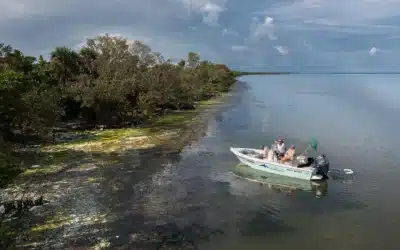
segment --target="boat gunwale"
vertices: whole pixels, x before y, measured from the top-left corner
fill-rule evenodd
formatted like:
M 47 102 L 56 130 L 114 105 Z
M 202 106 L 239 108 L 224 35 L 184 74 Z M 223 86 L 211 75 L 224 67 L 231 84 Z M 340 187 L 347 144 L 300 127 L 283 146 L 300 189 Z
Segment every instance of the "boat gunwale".
M 314 168 L 310 167 L 304 168 L 299 168 L 294 166 L 286 165 L 281 163 L 268 161 L 268 160 L 251 157 L 240 152 L 239 150 L 256 150 L 258 149 L 250 148 L 238 148 L 230 147 L 230 151 L 236 155 L 236 156 L 240 155 L 239 156 L 249 160 L 268 163 L 279 167 L 286 168 L 295 168 L 303 172 L 312 173 L 314 172 Z

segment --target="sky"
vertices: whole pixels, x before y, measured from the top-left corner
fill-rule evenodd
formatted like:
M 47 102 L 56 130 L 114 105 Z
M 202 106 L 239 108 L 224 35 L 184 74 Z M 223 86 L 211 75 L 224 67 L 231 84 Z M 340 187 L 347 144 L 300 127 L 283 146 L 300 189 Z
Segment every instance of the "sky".
M 198 52 L 202 59 L 223 63 L 234 69 L 254 71 L 262 70 L 299 71 L 400 71 L 398 64 L 400 56 L 400 0 L 248 0 L 79 0 L 0 0 L 0 42 L 11 45 L 29 55 L 37 56 L 41 54 L 46 57 L 55 46 L 66 46 L 77 49 L 88 38 L 107 33 L 124 37 L 130 40 L 140 40 L 149 45 L 152 49 L 173 60 L 184 58 L 189 51 Z

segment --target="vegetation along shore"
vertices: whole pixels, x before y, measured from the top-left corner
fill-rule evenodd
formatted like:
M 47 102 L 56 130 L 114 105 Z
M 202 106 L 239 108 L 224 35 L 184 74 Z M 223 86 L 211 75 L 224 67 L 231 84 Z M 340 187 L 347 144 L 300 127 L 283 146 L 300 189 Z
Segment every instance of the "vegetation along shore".
M 175 63 L 165 59 L 160 53 L 152 51 L 150 47 L 139 41 L 132 42 L 120 37 L 105 35 L 88 39 L 86 44 L 78 51 L 65 47 L 57 47 L 51 52 L 49 60 L 24 55 L 21 51 L 4 44 L 0 44 L 0 166 L 0 184 L 3 189 L 12 186 L 16 189 L 26 182 L 39 184 L 47 179 L 43 176 L 69 171 L 87 170 L 93 167 L 87 157 L 95 158 L 97 154 L 107 154 L 107 159 L 102 159 L 103 164 L 117 159 L 119 155 L 128 150 L 141 150 L 161 147 L 172 140 L 174 147 L 184 147 L 177 140 L 182 141 L 188 134 L 182 134 L 200 120 L 200 114 L 221 102 L 235 82 L 237 74 L 224 65 L 201 60 L 198 53 L 189 52 L 187 58 Z M 8 196 L 2 194 L 3 210 Z M 37 202 L 38 197 L 33 201 L 25 197 L 30 205 Z M 20 196 L 19 203 L 24 202 Z M 101 165 L 97 159 L 96 165 Z M 84 154 L 86 158 L 79 157 Z

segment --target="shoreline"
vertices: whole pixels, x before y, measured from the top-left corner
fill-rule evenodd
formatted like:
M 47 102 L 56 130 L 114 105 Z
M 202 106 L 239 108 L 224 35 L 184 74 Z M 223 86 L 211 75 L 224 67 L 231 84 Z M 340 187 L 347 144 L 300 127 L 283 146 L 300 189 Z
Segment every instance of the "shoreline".
M 100 192 L 104 195 L 122 192 L 125 188 L 118 179 L 128 177 L 133 179 L 132 185 L 161 170 L 164 165 L 179 161 L 179 154 L 184 147 L 189 145 L 202 137 L 209 121 L 230 104 L 231 100 L 241 94 L 241 87 L 246 86 L 244 82 L 238 81 L 231 87 L 230 91 L 210 100 L 198 103 L 198 108 L 193 112 L 184 112 L 170 116 L 160 117 L 153 125 L 152 132 L 148 126 L 139 128 L 151 132 L 147 135 L 152 137 L 154 144 L 140 145 L 128 143 L 128 147 L 119 152 L 117 147 L 110 147 L 107 152 L 101 152 L 98 148 L 91 146 L 86 147 L 86 152 L 75 147 L 58 147 L 54 145 L 48 145 L 47 151 L 43 152 L 39 160 L 42 164 L 34 165 L 26 169 L 26 172 L 17 177 L 14 182 L 4 189 L 0 189 L 0 209 L 6 201 L 10 201 L 8 205 L 18 205 L 5 213 L 0 214 L 0 220 L 2 224 L 0 231 L 7 232 L 2 237 L 4 248 L 9 249 L 31 247 L 38 248 L 46 246 L 49 242 L 46 238 L 49 232 L 54 232 L 62 233 L 65 228 L 75 227 L 100 226 L 116 219 L 112 215 L 100 211 L 93 213 L 81 209 L 79 200 Z M 100 132 L 114 134 L 117 138 L 107 138 L 114 143 L 118 137 L 126 140 L 130 133 L 136 135 L 133 129 L 128 128 L 109 131 L 105 130 Z M 98 249 L 100 245 L 109 244 L 109 240 L 104 239 L 87 245 L 87 249 Z M 68 244 L 61 240 L 61 241 L 56 236 L 57 244 Z M 181 123 L 184 118 L 188 119 L 187 122 Z M 179 126 L 163 126 L 167 125 L 176 125 L 177 121 Z M 28 200 L 24 207 L 22 203 Z M 70 207 L 71 201 L 74 205 Z
M 0 190 L 0 205 L 25 198 L 35 200 L 40 196 L 44 201 L 52 202 L 58 199 L 58 195 L 50 191 L 52 185 L 51 181 L 44 181 L 50 177 L 74 172 L 76 173 L 90 171 L 106 165 L 115 163 L 128 152 L 133 156 L 137 152 L 145 151 L 157 156 L 179 153 L 182 149 L 196 139 L 201 137 L 208 120 L 226 104 L 229 98 L 238 92 L 237 88 L 245 83 L 237 81 L 229 91 L 209 100 L 198 102 L 194 110 L 179 111 L 157 117 L 144 124 L 131 128 L 106 129 L 100 130 L 73 131 L 65 132 L 64 137 L 70 141 L 60 141 L 56 143 L 47 144 L 22 152 L 30 155 L 32 159 L 28 160 L 27 165 L 20 174 L 16 176 L 12 182 Z M 103 159 L 96 159 L 94 162 L 84 158 L 97 158 L 98 155 L 104 155 Z M 96 182 L 95 177 L 88 177 L 88 182 Z
M 231 95 L 237 80 L 231 69 L 227 65 L 215 63 L 201 58 L 199 53 L 190 52 L 178 62 L 174 62 L 140 41 L 130 41 L 120 36 L 104 34 L 89 39 L 79 48 L 74 49 L 63 46 L 54 47 L 48 60 L 25 55 L 10 45 L 0 46 L 4 59 L 0 66 L 4 71 L 0 96 L 6 105 L 1 114 L 0 153 L 0 214 L 2 238 L 0 246 L 17 248 L 45 246 L 61 243 L 49 241 L 45 231 L 50 231 L 56 241 L 63 241 L 69 237 L 63 234 L 64 225 L 85 226 L 102 223 L 106 220 L 113 221 L 108 212 L 98 210 L 121 192 L 126 198 L 125 189 L 131 189 L 126 196 L 131 197 L 135 191 L 132 186 L 141 184 L 169 164 L 177 163 L 182 156 L 179 152 L 188 144 L 201 136 L 210 116 L 225 102 L 225 98 Z M 119 204 L 127 204 L 124 198 Z M 95 237 L 96 233 L 92 231 L 90 237 Z M 91 244 L 98 240 L 93 238 Z M 27 242 L 35 240 L 40 242 Z

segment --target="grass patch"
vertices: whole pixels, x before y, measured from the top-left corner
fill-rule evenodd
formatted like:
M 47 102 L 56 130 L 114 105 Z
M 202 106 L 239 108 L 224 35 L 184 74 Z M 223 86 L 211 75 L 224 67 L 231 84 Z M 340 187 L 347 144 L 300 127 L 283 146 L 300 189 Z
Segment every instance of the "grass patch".
M 60 152 L 71 150 L 80 150 L 86 152 L 105 152 L 109 153 L 114 152 L 120 152 L 127 149 L 141 149 L 155 147 L 163 144 L 173 137 L 178 135 L 180 130 L 196 121 L 196 114 L 192 111 L 184 111 L 182 112 L 171 113 L 153 119 L 142 126 L 135 128 L 113 129 L 108 129 L 100 131 L 94 131 L 80 132 L 89 134 L 88 138 L 73 140 L 68 142 L 46 145 L 41 148 L 42 152 L 48 152 L 63 154 Z
M 65 225 L 67 225 L 71 224 L 71 220 L 70 218 L 66 218 L 64 219 L 58 219 L 48 220 L 43 224 L 32 227 L 31 230 L 33 232 L 41 232 L 45 231 L 59 228 Z
M 143 149 L 155 147 L 162 145 L 170 140 L 178 137 L 180 132 L 185 128 L 198 121 L 198 116 L 200 112 L 204 112 L 211 107 L 216 106 L 223 103 L 224 99 L 228 94 L 223 94 L 208 100 L 197 102 L 196 109 L 192 110 L 178 111 L 153 118 L 141 126 L 134 128 L 110 129 L 91 131 L 77 132 L 73 132 L 71 137 L 76 134 L 77 138 L 69 140 L 71 141 L 42 146 L 42 152 L 60 152 L 68 150 L 75 150 L 87 152 L 101 152 L 112 153 L 121 152 L 128 149 Z
M 89 216 L 73 216 L 71 215 L 65 216 L 61 213 L 57 213 L 56 215 L 47 219 L 46 219 L 45 223 L 36 225 L 31 228 L 32 233 L 33 232 L 44 232 L 42 231 L 52 230 L 60 228 L 64 226 L 72 225 L 77 226 L 75 225 L 81 226 L 97 224 L 106 222 L 106 215 L 104 214 L 96 214 Z
M 214 105 L 222 104 L 223 103 L 222 98 L 223 97 L 217 97 L 219 98 L 215 98 L 199 102 L 196 106 L 198 108 L 206 107 Z
M 99 131 L 93 132 L 94 136 L 95 135 L 94 139 L 101 140 L 113 140 L 129 136 L 129 137 L 133 137 L 148 136 L 150 132 L 148 128 L 126 128 L 124 129 L 110 129 Z
M 180 112 L 167 114 L 157 118 L 150 122 L 150 125 L 155 126 L 170 126 L 174 125 L 177 126 L 187 124 L 188 120 L 189 119 L 193 118 L 194 114 L 187 112 Z
M 101 177 L 97 178 L 96 178 L 91 177 L 87 178 L 87 181 L 90 183 L 98 183 L 98 182 L 103 180 L 105 179 Z
M 26 169 L 22 174 L 23 178 L 24 177 L 35 175 L 41 175 L 55 173 L 60 171 L 65 167 L 62 165 L 47 165 L 49 166 L 34 168 Z
M 71 152 L 67 150 L 63 150 L 63 151 L 54 152 L 50 154 L 43 154 L 39 155 L 39 165 L 51 165 L 62 164 L 71 159 Z
M 20 155 L 16 155 L 15 159 L 19 159 L 16 163 L 0 164 L 0 187 L 5 187 L 18 176 L 27 177 L 57 173 L 63 169 L 66 165 L 72 161 L 76 163 L 78 167 L 70 168 L 67 172 L 72 172 L 87 171 L 97 167 L 87 165 L 88 159 L 87 153 L 107 153 L 111 156 L 115 156 L 116 160 L 110 160 L 110 164 L 118 161 L 120 153 L 126 150 L 139 149 L 147 149 L 163 145 L 176 140 L 182 141 L 181 135 L 183 130 L 195 123 L 200 119 L 200 113 L 206 112 L 210 109 L 223 103 L 228 93 L 225 93 L 214 98 L 208 100 L 197 102 L 193 110 L 178 111 L 153 118 L 144 124 L 135 128 L 108 129 L 102 130 L 72 131 L 60 136 L 66 141 L 53 144 L 42 145 L 40 149 L 40 153 L 28 156 L 24 152 Z M 35 164 L 40 166 L 36 168 L 26 168 Z M 20 159 L 25 159 L 22 163 Z
M 92 135 L 87 138 L 83 139 L 79 139 L 68 142 L 46 145 L 41 148 L 43 152 L 60 152 L 68 150 L 80 150 L 86 152 L 114 152 L 119 151 L 125 149 L 126 143 L 129 142 L 133 148 L 141 148 L 146 147 L 146 144 L 148 144 L 149 136 L 151 136 L 150 129 L 148 128 L 127 128 L 123 129 L 109 129 L 100 131 L 80 132 L 85 133 Z

